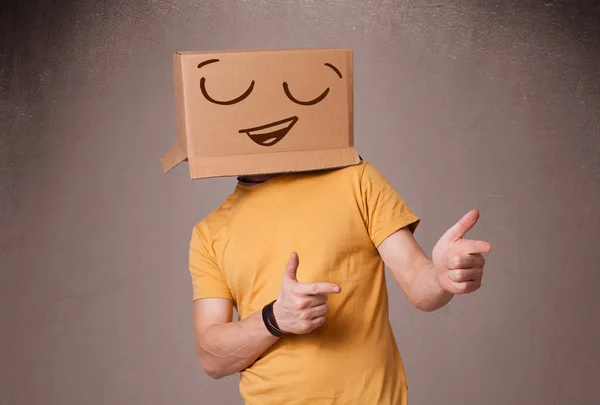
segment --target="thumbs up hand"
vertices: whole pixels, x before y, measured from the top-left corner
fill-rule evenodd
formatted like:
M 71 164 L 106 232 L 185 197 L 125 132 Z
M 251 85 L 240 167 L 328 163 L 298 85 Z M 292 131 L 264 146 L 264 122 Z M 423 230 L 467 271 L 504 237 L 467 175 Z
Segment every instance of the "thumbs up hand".
M 482 254 L 491 252 L 491 246 L 488 242 L 464 239 L 464 235 L 476 224 L 479 218 L 479 211 L 472 210 L 465 215 L 453 226 L 444 233 L 433 249 L 432 259 L 436 269 L 438 282 L 444 290 L 453 294 L 464 294 L 476 291 L 481 285 L 485 260 Z
M 297 253 L 292 253 L 283 275 L 279 297 L 273 305 L 274 316 L 280 329 L 287 333 L 298 334 L 306 334 L 316 329 L 325 323 L 325 319 L 328 309 L 327 302 L 328 294 L 338 294 L 341 290 L 339 285 L 331 283 L 320 282 L 307 284 L 298 282 L 296 275 L 299 264 L 299 259 Z

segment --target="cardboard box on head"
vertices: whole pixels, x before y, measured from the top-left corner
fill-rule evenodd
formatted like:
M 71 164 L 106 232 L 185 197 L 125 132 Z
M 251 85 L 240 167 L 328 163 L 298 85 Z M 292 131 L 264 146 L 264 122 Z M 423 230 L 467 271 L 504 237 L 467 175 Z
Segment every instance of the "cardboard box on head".
M 161 162 L 165 173 L 187 159 L 192 179 L 215 177 L 263 174 L 317 170 L 342 167 L 358 164 L 360 159 L 354 147 L 353 124 L 353 66 L 352 51 L 348 49 L 295 49 L 289 50 L 258 50 L 215 52 L 178 52 L 173 55 L 177 141 L 174 147 L 162 157 Z

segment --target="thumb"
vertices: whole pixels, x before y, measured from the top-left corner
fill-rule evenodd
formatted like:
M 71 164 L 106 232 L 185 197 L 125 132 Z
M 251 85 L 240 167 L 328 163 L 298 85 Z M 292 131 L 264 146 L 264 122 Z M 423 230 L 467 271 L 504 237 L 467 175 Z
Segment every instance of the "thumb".
M 449 241 L 454 242 L 459 239 L 460 239 L 471 229 L 472 229 L 477 222 L 479 218 L 480 214 L 477 209 L 473 209 L 463 216 L 458 222 L 445 232 L 442 238 Z
M 299 258 L 297 252 L 292 252 L 291 254 L 284 273 L 283 278 L 284 281 L 293 282 L 297 282 L 296 273 L 297 275 L 297 270 L 299 266 Z

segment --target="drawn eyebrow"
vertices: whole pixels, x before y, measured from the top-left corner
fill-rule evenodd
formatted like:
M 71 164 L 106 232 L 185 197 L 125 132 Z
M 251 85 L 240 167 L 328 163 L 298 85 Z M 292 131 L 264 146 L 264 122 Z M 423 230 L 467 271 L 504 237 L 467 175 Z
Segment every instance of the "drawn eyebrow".
M 325 63 L 325 67 L 326 66 L 332 69 L 339 77 L 340 78 L 342 78 L 342 75 L 340 71 L 333 65 L 329 63 Z
M 211 59 L 203 62 L 199 63 L 197 67 L 200 68 L 201 68 L 206 65 L 217 62 L 219 62 L 219 59 Z

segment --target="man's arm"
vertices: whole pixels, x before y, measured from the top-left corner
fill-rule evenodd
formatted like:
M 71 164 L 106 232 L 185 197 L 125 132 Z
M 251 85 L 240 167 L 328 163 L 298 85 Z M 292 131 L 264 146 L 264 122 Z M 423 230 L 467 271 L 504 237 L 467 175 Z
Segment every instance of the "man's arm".
M 410 303 L 417 308 L 424 311 L 434 311 L 444 306 L 452 299 L 453 295 L 442 288 L 437 281 L 437 273 L 432 260 L 427 255 L 415 239 L 411 231 L 406 227 L 391 235 L 379 245 L 378 250 L 384 262 Z
M 479 218 L 479 211 L 471 210 L 443 235 L 434 247 L 431 260 L 419 245 L 408 227 L 403 228 L 388 237 L 378 246 L 378 250 L 385 264 L 411 304 L 422 311 L 434 311 L 446 305 L 455 294 L 465 294 L 475 291 L 480 287 L 485 261 L 482 254 L 491 251 L 491 246 L 488 242 L 463 239 L 464 234 L 473 227 Z
M 232 300 L 221 298 L 205 298 L 194 301 L 194 322 L 196 349 L 201 366 L 209 376 L 217 379 L 237 373 L 249 366 L 279 339 L 268 332 L 263 320 L 261 311 L 255 312 L 245 319 L 232 323 L 233 305 Z M 311 283 L 299 283 L 296 277 L 299 261 L 298 255 L 292 252 L 282 278 L 280 294 L 273 306 L 273 312 L 279 328 L 286 333 L 299 334 L 309 333 L 323 325 L 328 310 L 327 301 L 328 294 L 337 294 L 342 290 L 337 284 L 323 282 Z
M 200 364 L 207 374 L 213 378 L 218 379 L 237 373 L 250 365 L 262 354 L 276 342 L 278 338 L 270 334 L 263 323 L 261 312 L 257 312 L 238 322 L 232 322 L 233 304 L 230 300 L 219 298 L 208 298 L 194 301 L 194 322 L 196 349 Z

